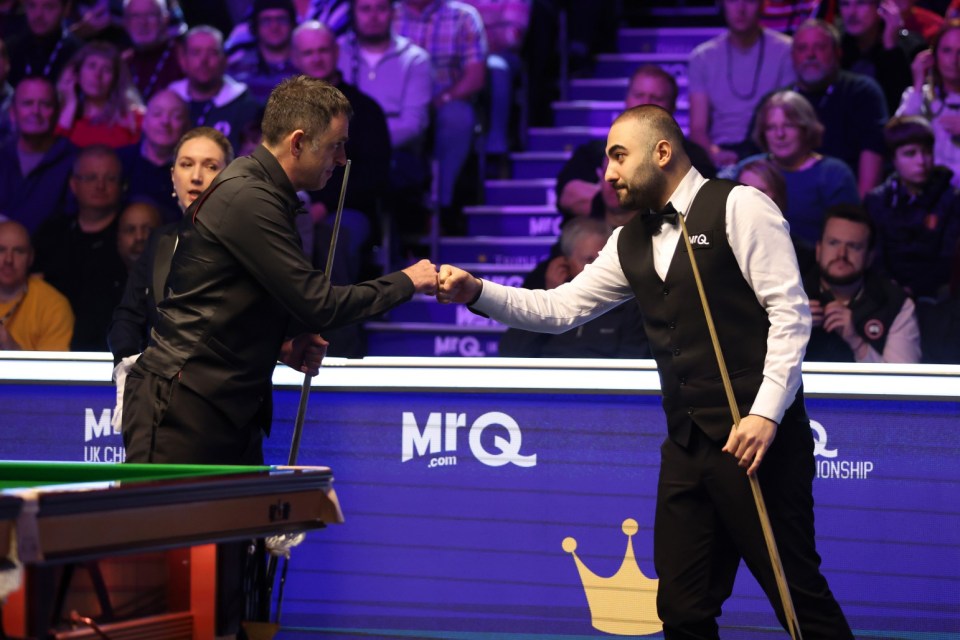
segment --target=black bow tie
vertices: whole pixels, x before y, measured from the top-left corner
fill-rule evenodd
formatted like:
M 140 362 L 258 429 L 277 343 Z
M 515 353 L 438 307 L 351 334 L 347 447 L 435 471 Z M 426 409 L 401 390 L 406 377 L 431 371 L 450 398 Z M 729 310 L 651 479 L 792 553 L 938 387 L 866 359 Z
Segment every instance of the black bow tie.
M 666 206 L 661 210 L 650 209 L 643 217 L 645 223 L 648 230 L 654 235 L 658 234 L 663 223 L 667 223 L 675 227 L 678 223 L 678 219 L 679 213 L 669 201 Z

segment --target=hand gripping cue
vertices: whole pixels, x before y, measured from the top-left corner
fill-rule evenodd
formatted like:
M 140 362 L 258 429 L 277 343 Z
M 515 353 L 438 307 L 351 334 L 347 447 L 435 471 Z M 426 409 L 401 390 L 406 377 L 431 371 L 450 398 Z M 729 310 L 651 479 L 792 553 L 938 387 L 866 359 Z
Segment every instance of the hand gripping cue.
M 799 623 L 788 588 L 782 562 L 779 555 L 772 528 L 757 476 L 753 474 L 748 477 L 774 573 L 789 632 L 793 640 L 802 640 Z M 741 418 L 712 317 L 691 244 L 683 215 L 678 216 L 684 242 L 690 261 L 718 364 L 729 405 L 733 418 L 733 429 L 738 428 Z
M 288 460 L 288 466 L 296 465 L 307 405 L 311 384 L 311 378 L 310 374 L 305 374 L 301 389 L 301 393 Z M 340 228 L 351 164 L 351 160 L 347 159 L 345 167 L 342 184 L 333 229 L 331 242 L 326 261 L 325 273 L 329 280 L 331 276 L 337 240 Z

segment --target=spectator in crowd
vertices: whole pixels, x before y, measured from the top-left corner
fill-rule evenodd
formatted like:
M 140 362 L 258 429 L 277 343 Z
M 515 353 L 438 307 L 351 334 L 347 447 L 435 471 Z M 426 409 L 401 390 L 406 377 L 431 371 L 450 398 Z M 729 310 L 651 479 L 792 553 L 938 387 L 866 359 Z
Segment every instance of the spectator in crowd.
M 810 103 L 799 93 L 792 91 L 779 91 L 766 98 L 759 108 L 753 130 L 753 139 L 764 153 L 746 158 L 743 163 L 766 157 L 779 168 L 786 182 L 787 206 L 780 209 L 789 222 L 792 239 L 811 249 L 819 239 L 823 214 L 831 206 L 839 204 L 859 204 L 860 200 L 855 177 L 847 165 L 839 159 L 823 155 L 813 150 L 821 147 L 824 129 Z
M 19 33 L 11 34 L 8 43 L 11 65 L 9 80 L 15 88 L 24 77 L 37 75 L 49 78 L 58 78 L 75 52 L 82 46 L 82 41 L 66 32 L 63 26 L 69 7 L 69 0 L 24 0 L 23 5 L 26 18 L 27 29 Z
M 173 83 L 168 87 L 189 103 L 192 126 L 210 126 L 219 130 L 229 139 L 235 148 L 239 147 L 241 129 L 258 115 L 260 106 L 245 84 L 236 80 L 226 73 L 226 58 L 224 53 L 222 32 L 212 27 L 202 25 L 191 28 L 185 35 L 179 51 L 179 61 L 185 75 L 184 79 Z
M 458 235 L 463 233 L 466 224 L 454 202 L 455 186 L 472 148 L 476 121 L 476 99 L 485 86 L 487 43 L 482 21 L 478 12 L 472 6 L 449 0 L 403 0 L 397 4 L 394 27 L 397 33 L 410 39 L 429 52 L 433 67 L 434 154 L 438 164 L 437 192 L 444 232 Z
M 917 53 L 926 48 L 926 43 L 920 35 L 903 30 L 903 19 L 900 9 L 895 0 L 841 0 L 839 7 L 844 29 L 841 43 L 842 51 L 841 68 L 875 78 L 883 91 L 889 113 L 893 113 L 899 104 L 904 89 L 911 84 L 910 62 Z
M 406 37 L 396 34 L 393 30 L 394 7 L 390 0 L 355 0 L 353 11 L 353 30 L 338 39 L 339 53 L 338 66 L 344 80 L 376 100 L 386 115 L 393 150 L 396 155 L 403 150 L 406 162 L 410 155 L 419 155 L 423 148 L 423 138 L 429 124 L 429 109 L 432 96 L 431 64 L 429 54 Z
M 159 209 L 151 203 L 138 201 L 127 205 L 119 216 L 117 234 L 117 251 L 129 272 L 145 250 L 147 241 L 153 230 L 160 226 L 162 221 Z
M 346 33 L 350 26 L 350 16 L 351 0 L 294 0 L 295 16 L 293 27 L 308 21 L 317 21 L 327 26 L 338 36 Z M 232 55 L 239 49 L 249 46 L 255 40 L 251 27 L 250 15 L 252 10 L 246 14 L 235 25 L 230 33 L 225 45 L 228 55 Z
M 144 107 L 130 79 L 126 65 L 121 59 L 119 50 L 107 42 L 92 42 L 83 46 L 64 69 L 57 83 L 61 106 L 59 118 L 59 128 L 78 148 L 100 143 L 116 148 L 139 142 Z
M 11 119 L 10 112 L 14 94 L 14 88 L 8 81 L 10 66 L 9 56 L 7 50 L 5 42 L 0 37 L 0 146 L 6 144 L 14 135 Z
M 338 39 L 340 50 L 338 65 L 344 80 L 376 100 L 386 116 L 392 146 L 387 205 L 396 229 L 401 232 L 420 230 L 426 219 L 424 200 L 430 184 L 430 165 L 425 153 L 426 135 L 429 123 L 432 94 L 432 70 L 429 54 L 406 37 L 397 34 L 392 28 L 395 10 L 391 0 L 356 0 L 353 4 L 353 30 Z
M 841 159 L 851 168 L 857 178 L 858 193 L 861 197 L 883 180 L 883 159 L 884 149 L 882 128 L 889 117 L 882 91 L 876 81 L 865 76 L 840 69 L 840 32 L 832 25 L 820 20 L 810 20 L 803 23 L 793 37 L 792 59 L 797 79 L 793 89 L 805 97 L 813 106 L 824 129 L 822 145 L 816 150 L 823 154 Z
M 28 275 L 34 256 L 27 229 L 17 221 L 0 221 L 0 350 L 59 351 L 68 351 L 73 331 L 74 317 L 69 303 L 63 295 L 37 275 Z
M 894 171 L 883 184 L 870 192 L 864 200 L 864 206 L 876 224 L 879 268 L 917 299 L 925 298 L 940 300 L 947 298 L 951 266 L 960 240 L 960 193 L 951 183 L 952 172 L 945 167 L 933 165 L 934 132 L 929 123 L 920 116 L 900 116 L 892 119 L 885 128 L 886 142 L 892 156 Z
M 349 232 L 344 240 L 353 259 L 348 281 L 353 282 L 358 279 L 361 262 L 361 249 L 368 241 L 372 224 L 376 221 L 379 202 L 386 190 L 390 165 L 391 141 L 384 111 L 374 99 L 344 81 L 338 67 L 339 51 L 334 33 L 319 22 L 309 21 L 297 27 L 293 36 L 293 61 L 296 68 L 305 75 L 326 81 L 340 90 L 352 105 L 351 134 L 345 150 L 352 163 L 342 223 Z M 310 193 L 310 210 L 315 222 L 326 221 L 331 224 L 337 207 L 343 178 L 342 172 L 337 172 L 328 182 L 322 191 Z
M 170 13 L 165 0 L 125 0 L 123 11 L 123 22 L 133 46 L 123 54 L 129 67 L 133 83 L 144 101 L 149 102 L 153 95 L 175 81 L 181 79 L 183 75 L 176 52 L 177 42 L 170 27 Z
M 483 22 L 488 44 L 487 70 L 488 74 L 488 96 L 486 152 L 502 158 L 511 148 L 512 129 L 511 124 L 517 86 L 523 64 L 520 55 L 530 20 L 532 0 L 464 0 L 477 9 Z
M 82 351 L 102 351 L 107 349 L 106 336 L 113 310 L 119 302 L 127 276 L 126 268 L 117 251 L 117 220 L 121 209 L 122 177 L 121 165 L 115 151 L 107 146 L 97 145 L 81 150 L 75 162 L 70 187 L 76 198 L 78 210 L 76 215 L 59 214 L 48 218 L 33 236 L 36 255 L 34 269 L 67 297 L 77 319 L 70 349 Z
M 698 46 L 689 57 L 690 138 L 709 151 L 715 166 L 729 166 L 755 150 L 749 140 L 749 116 L 763 97 L 770 91 L 793 82 L 794 73 L 790 63 L 790 38 L 780 33 L 765 29 L 760 24 L 762 0 L 721 0 L 720 4 L 728 28 L 724 33 Z
M 501 336 L 498 355 L 505 357 L 635 358 L 650 358 L 650 351 L 638 306 L 634 301 L 628 301 L 609 312 L 571 330 L 558 334 L 545 334 L 510 328 Z M 553 289 L 571 280 L 593 262 L 613 231 L 604 221 L 590 218 L 576 218 L 565 225 L 560 238 L 561 254 L 538 264 L 524 280 L 522 287 L 529 289 Z
M 142 254 L 130 271 L 121 302 L 114 311 L 108 335 L 108 342 L 116 364 L 130 356 L 122 370 L 123 376 L 146 345 L 151 328 L 156 324 L 157 316 L 156 306 L 164 296 L 163 288 L 170 268 L 170 263 L 176 243 L 179 223 L 173 222 L 160 227 L 149 237 Z M 233 150 L 228 139 L 217 130 L 209 127 L 198 127 L 186 132 L 175 147 L 173 168 L 170 174 L 177 203 L 181 212 L 185 211 L 206 189 L 217 175 L 233 160 Z M 118 402 L 122 399 L 122 380 L 117 369 L 114 374 L 119 387 Z M 113 418 L 119 424 L 119 416 Z
M 952 184 L 960 188 L 960 63 L 956 62 L 960 50 L 960 19 L 953 19 L 948 21 L 935 39 L 931 49 L 918 54 L 911 65 L 913 84 L 905 90 L 896 115 L 916 115 L 924 117 L 931 123 L 935 138 L 933 150 L 935 164 L 947 167 L 953 172 Z
M 59 105 L 55 87 L 49 78 L 31 76 L 21 80 L 16 89 L 10 114 L 17 133 L 16 137 L 0 148 L 0 210 L 11 218 L 20 222 L 32 233 L 48 216 L 67 210 L 71 201 L 68 180 L 73 168 L 77 148 L 65 138 L 56 134 Z
M 556 186 L 558 208 L 566 219 L 578 216 L 595 215 L 603 210 L 601 191 L 602 177 L 601 165 L 606 155 L 606 139 L 596 139 L 578 147 L 559 173 Z M 629 82 L 625 103 L 626 109 L 645 104 L 654 104 L 667 110 L 672 116 L 675 112 L 678 89 L 675 77 L 658 66 L 647 64 L 635 70 Z M 685 137 L 684 148 L 692 163 L 706 178 L 716 177 L 716 171 L 709 155 L 704 149 Z
M 261 104 L 265 104 L 273 87 L 285 78 L 295 74 L 296 70 L 291 61 L 291 36 L 296 23 L 296 11 L 292 0 L 255 0 L 249 23 L 249 27 L 253 37 L 252 41 L 238 48 L 229 55 L 228 70 L 231 76 L 247 85 L 252 95 Z
M 756 188 L 770 198 L 781 212 L 786 211 L 788 199 L 787 195 L 788 191 L 783 172 L 769 159 L 762 157 L 751 158 L 737 164 L 738 172 L 733 178 L 742 184 Z M 814 250 L 812 246 L 801 244 L 795 238 L 791 237 L 801 273 L 814 266 Z
M 904 29 L 911 32 L 919 34 L 927 43 L 931 43 L 943 25 L 945 20 L 944 16 L 929 9 L 921 6 L 916 6 L 915 0 L 894 0 L 900 10 Z
M 172 91 L 162 90 L 154 95 L 148 103 L 143 121 L 141 142 L 117 150 L 126 175 L 127 197 L 132 200 L 146 201 L 158 207 L 165 222 L 171 222 L 179 219 L 180 210 L 175 197 L 171 196 L 168 180 L 173 167 L 173 151 L 180 138 L 189 126 L 189 109 L 185 101 Z
M 813 326 L 805 357 L 806 361 L 830 361 L 868 363 L 917 363 L 920 359 L 920 336 L 913 302 L 903 288 L 871 268 L 876 237 L 873 222 L 860 206 L 843 205 L 830 209 L 825 215 L 822 236 L 816 246 L 816 268 L 804 274 L 804 286 L 810 301 Z

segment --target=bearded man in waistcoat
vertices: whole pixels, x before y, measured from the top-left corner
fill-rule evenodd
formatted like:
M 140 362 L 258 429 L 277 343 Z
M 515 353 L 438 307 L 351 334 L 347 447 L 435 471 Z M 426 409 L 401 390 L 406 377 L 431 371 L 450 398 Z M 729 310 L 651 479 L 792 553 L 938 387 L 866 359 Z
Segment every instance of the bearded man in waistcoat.
M 567 331 L 623 303 L 638 301 L 653 355 L 658 364 L 668 433 L 662 445 L 654 535 L 654 560 L 659 579 L 658 608 L 666 639 L 719 638 L 716 618 L 730 594 L 741 558 L 761 585 L 783 626 L 786 622 L 747 475 L 758 475 L 804 639 L 852 639 L 851 631 L 819 568 L 820 558 L 815 547 L 812 483 L 814 475 L 813 441 L 801 387 L 801 363 L 811 329 L 811 318 L 787 224 L 777 206 L 758 190 L 726 181 L 703 179 L 683 150 L 683 134 L 673 117 L 659 106 L 645 105 L 626 110 L 612 125 L 608 138 L 606 180 L 616 188 L 622 206 L 644 212 L 614 232 L 597 259 L 570 282 L 551 290 L 528 290 L 497 285 L 449 265 L 441 266 L 439 301 L 465 303 L 476 312 L 523 330 L 556 333 Z M 676 216 L 684 216 L 742 418 L 735 430 L 689 259 Z

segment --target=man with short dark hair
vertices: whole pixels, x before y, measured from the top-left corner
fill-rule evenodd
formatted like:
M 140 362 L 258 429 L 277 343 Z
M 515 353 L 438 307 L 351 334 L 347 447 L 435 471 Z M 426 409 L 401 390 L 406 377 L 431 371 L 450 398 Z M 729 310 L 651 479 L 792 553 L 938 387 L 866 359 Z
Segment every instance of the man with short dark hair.
M 595 261 L 570 282 L 548 291 L 499 286 L 446 264 L 439 269 L 440 301 L 466 303 L 474 310 L 518 328 L 555 333 L 574 328 L 621 304 L 639 303 L 648 340 L 659 370 L 668 435 L 663 442 L 654 529 L 654 562 L 659 581 L 657 606 L 666 639 L 718 638 L 717 617 L 730 594 L 741 558 L 763 587 L 782 625 L 787 624 L 747 475 L 757 474 L 765 493 L 766 506 L 803 636 L 809 640 L 846 640 L 853 635 L 821 572 L 815 544 L 812 486 L 814 474 L 813 439 L 801 389 L 801 361 L 810 330 L 810 316 L 786 222 L 771 201 L 755 189 L 725 181 L 703 179 L 682 149 L 683 135 L 675 120 L 661 107 L 646 105 L 627 110 L 615 121 L 608 136 L 606 180 L 615 186 L 622 206 L 642 212 L 614 233 Z M 699 237 L 694 252 L 742 419 L 735 429 L 691 264 L 678 225 L 681 214 L 691 235 Z
M 916 363 L 920 361 L 920 335 L 913 301 L 902 287 L 872 270 L 876 236 L 874 223 L 861 207 L 850 205 L 831 208 L 826 212 L 821 237 L 816 246 L 816 267 L 804 277 L 812 314 L 813 328 L 805 359 L 809 361 Z
M 261 438 L 271 429 L 271 377 L 278 360 L 306 373 L 315 374 L 325 351 L 323 341 L 313 334 L 375 316 L 409 299 L 416 292 L 435 292 L 435 267 L 425 260 L 402 271 L 353 286 L 336 287 L 305 258 L 293 218 L 303 210 L 296 191 L 321 189 L 346 159 L 344 151 L 352 109 L 342 93 L 320 80 L 299 76 L 281 82 L 271 95 L 262 121 L 263 143 L 250 156 L 238 158 L 216 178 L 206 192 L 186 212 L 167 281 L 167 297 L 161 304 L 152 340 L 127 377 L 123 418 L 123 435 L 128 461 L 146 462 L 262 464 Z
M 41 223 L 52 215 L 67 210 L 71 199 L 68 184 L 77 149 L 69 140 L 55 133 L 59 112 L 59 104 L 55 87 L 50 79 L 31 75 L 21 81 L 15 91 L 9 114 L 18 135 L 0 148 L 0 212 L 24 224 L 31 233 L 37 229 Z
M 304 75 L 326 81 L 338 89 L 349 101 L 353 111 L 351 140 L 346 144 L 346 152 L 352 162 L 342 223 L 349 232 L 344 242 L 349 249 L 348 254 L 350 271 L 349 282 L 357 278 L 372 228 L 377 222 L 378 206 L 387 189 L 391 157 L 390 135 L 384 111 L 376 101 L 353 85 L 346 82 L 338 67 L 339 47 L 334 33 L 319 21 L 308 21 L 298 26 L 293 34 L 292 57 L 294 65 Z M 330 224 L 338 203 L 343 178 L 338 175 L 331 178 L 328 189 L 310 193 L 311 202 L 310 212 L 316 223 Z M 324 264 L 325 252 L 317 264 Z
M 253 41 L 246 44 L 229 54 L 228 71 L 235 79 L 246 84 L 254 97 L 261 103 L 265 102 L 273 88 L 281 81 L 297 72 L 291 61 L 291 36 L 296 23 L 296 11 L 292 0 L 254 0 L 250 22 L 250 31 L 253 36 Z
M 160 226 L 162 222 L 160 211 L 156 206 L 148 202 L 133 202 L 124 208 L 118 219 L 117 242 L 117 251 L 129 271 L 140 257 L 146 248 L 146 244 L 153 230 Z
M 77 215 L 59 213 L 47 219 L 33 236 L 36 253 L 34 269 L 68 298 L 76 316 L 76 323 L 70 349 L 77 351 L 107 351 L 107 334 L 113 311 L 121 298 L 126 278 L 126 268 L 117 251 L 117 219 L 120 213 L 123 190 L 123 177 L 121 164 L 113 148 L 98 145 L 85 148 L 77 156 L 69 183 L 77 203 Z
M 251 94 L 246 84 L 238 81 L 226 73 L 226 59 L 223 48 L 223 37 L 221 32 L 213 27 L 201 25 L 190 29 L 185 35 L 178 51 L 179 61 L 185 75 L 184 79 L 173 83 L 168 87 L 189 103 L 192 126 L 209 126 L 217 129 L 227 136 L 234 148 L 240 148 L 240 133 L 245 125 L 256 118 L 261 106 Z

